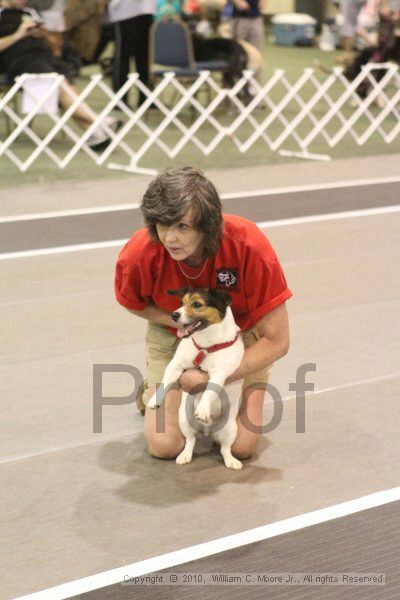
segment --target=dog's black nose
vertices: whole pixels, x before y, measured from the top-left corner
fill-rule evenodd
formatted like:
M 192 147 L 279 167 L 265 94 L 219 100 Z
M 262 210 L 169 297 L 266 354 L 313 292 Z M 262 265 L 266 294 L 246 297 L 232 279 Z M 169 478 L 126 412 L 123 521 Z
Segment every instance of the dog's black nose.
M 175 312 L 171 314 L 171 317 L 175 323 L 176 322 L 179 320 L 180 314 L 179 312 Z

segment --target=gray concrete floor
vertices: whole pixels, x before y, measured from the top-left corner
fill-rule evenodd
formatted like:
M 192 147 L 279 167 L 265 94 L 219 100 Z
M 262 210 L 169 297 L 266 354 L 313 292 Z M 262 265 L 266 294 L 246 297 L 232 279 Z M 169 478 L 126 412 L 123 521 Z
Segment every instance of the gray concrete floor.
M 114 301 L 112 281 L 117 248 L 1 261 L 1 374 L 3 403 L 0 444 L 0 520 L 2 547 L 1 598 L 11 598 L 183 547 L 289 517 L 398 485 L 399 477 L 398 397 L 400 376 L 399 283 L 399 213 L 272 228 L 266 232 L 281 259 L 294 297 L 289 303 L 292 333 L 291 353 L 275 366 L 271 381 L 286 398 L 300 364 L 316 363 L 317 371 L 307 376 L 321 393 L 306 396 L 306 434 L 296 433 L 294 398 L 285 400 L 282 423 L 261 441 L 258 453 L 238 474 L 224 469 L 218 451 L 199 455 L 186 467 L 178 467 L 172 462 L 152 460 L 145 451 L 143 420 L 132 405 L 105 408 L 103 414 L 103 434 L 92 433 L 92 368 L 94 363 L 129 363 L 143 369 L 144 322 L 126 313 Z M 126 395 L 133 389 L 130 377 L 110 374 L 104 380 L 104 395 Z M 339 161 L 336 179 L 372 177 L 372 163 L 347 164 L 347 172 Z M 104 196 L 98 199 L 74 189 L 68 207 L 110 203 L 102 182 Z M 3 214 L 33 211 L 34 198 L 20 197 L 12 207 L 12 192 L 2 208 Z M 333 165 L 306 165 L 289 184 L 304 183 L 315 168 L 315 182 L 323 179 L 321 167 L 328 167 L 333 182 Z M 35 208 L 55 211 L 54 196 L 65 210 L 68 198 L 43 192 Z M 278 186 L 278 179 L 260 174 L 259 187 Z M 398 175 L 383 158 L 378 176 Z M 222 191 L 234 191 L 236 184 L 232 177 Z M 245 188 L 257 183 L 247 175 Z M 130 201 L 122 193 L 117 202 Z M 267 401 L 266 418 L 271 413 Z
M 284 164 L 250 167 L 240 169 L 210 170 L 205 173 L 215 184 L 220 193 L 226 193 L 322 183 L 330 183 L 375 177 L 400 177 L 400 155 L 393 154 L 384 156 L 373 156 L 350 159 L 333 160 L 329 162 L 301 161 L 294 160 Z M 102 180 L 82 182 L 64 182 L 44 184 L 39 183 L 34 186 L 22 186 L 2 190 L 2 200 L 0 206 L 0 216 L 49 211 L 68 210 L 127 203 L 140 202 L 142 196 L 152 178 L 148 176 L 134 175 L 122 175 L 120 179 L 113 179 L 110 185 Z
M 266 539 L 161 570 L 156 570 L 157 583 L 130 584 L 118 583 L 75 596 L 74 600 L 146 600 L 226 600 L 258 600 L 265 597 L 280 600 L 398 600 L 400 585 L 400 551 L 399 520 L 400 502 L 393 502 L 388 504 Z M 350 565 L 354 573 L 383 573 L 383 582 L 377 585 L 333 585 L 340 580 L 340 573 L 346 572 Z M 270 582 L 258 586 L 253 584 L 267 568 L 271 578 L 285 573 L 291 576 L 282 576 L 283 583 L 276 585 Z M 319 573 L 330 574 L 324 579 L 332 584 L 306 585 L 309 580 L 299 573 L 314 574 Z M 226 583 L 228 577 L 240 573 L 247 573 L 233 584 Z M 212 580 L 215 575 L 221 582 L 221 576 L 226 578 L 223 586 Z M 201 585 L 186 584 L 187 580 L 192 582 L 201 580 Z M 178 586 L 171 583 L 179 580 Z M 244 582 L 253 581 L 251 586 Z M 164 583 L 160 586 L 161 577 Z

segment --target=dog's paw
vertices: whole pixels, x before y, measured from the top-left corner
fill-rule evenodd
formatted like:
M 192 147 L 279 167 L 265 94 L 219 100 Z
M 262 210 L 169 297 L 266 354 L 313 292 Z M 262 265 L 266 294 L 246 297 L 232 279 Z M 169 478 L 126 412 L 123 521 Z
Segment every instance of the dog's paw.
M 156 399 L 156 394 L 154 394 L 150 399 L 147 404 L 147 407 L 151 409 L 153 409 L 157 408 Z
M 192 458 L 192 453 L 185 450 L 185 449 L 177 456 L 176 461 L 176 463 L 179 465 L 187 464 L 191 462 Z
M 231 457 L 224 459 L 225 465 L 228 468 L 236 470 L 241 470 L 243 466 L 243 465 L 239 460 L 232 456 Z
M 199 422 L 203 425 L 209 425 L 212 423 L 211 412 L 210 407 L 208 406 L 203 407 L 199 404 L 195 412 L 195 417 L 198 422 Z

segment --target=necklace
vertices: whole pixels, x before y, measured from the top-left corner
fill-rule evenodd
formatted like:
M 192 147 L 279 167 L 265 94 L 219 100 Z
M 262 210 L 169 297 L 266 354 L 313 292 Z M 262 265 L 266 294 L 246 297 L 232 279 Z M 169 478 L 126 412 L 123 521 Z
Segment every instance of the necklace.
M 194 280 L 200 277 L 203 273 L 205 269 L 208 262 L 208 258 L 207 258 L 204 263 L 203 267 L 200 272 L 195 276 L 189 276 L 183 269 L 179 261 L 178 262 L 178 266 L 183 275 L 188 279 L 193 280 Z

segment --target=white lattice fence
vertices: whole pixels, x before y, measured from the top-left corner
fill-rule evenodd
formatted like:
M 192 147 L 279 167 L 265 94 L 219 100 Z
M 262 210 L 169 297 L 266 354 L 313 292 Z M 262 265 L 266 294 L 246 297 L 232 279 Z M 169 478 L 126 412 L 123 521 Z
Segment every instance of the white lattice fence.
M 313 153 L 313 144 L 327 149 L 337 146 L 349 135 L 359 146 L 379 135 L 388 145 L 396 140 L 400 132 L 400 74 L 396 64 L 368 64 L 353 82 L 349 82 L 339 67 L 326 75 L 307 68 L 295 82 L 290 82 L 284 70 L 278 70 L 261 87 L 248 70 L 232 89 L 221 88 L 209 72 L 204 71 L 189 85 L 185 86 L 169 72 L 153 90 L 146 89 L 134 73 L 116 95 L 99 75 L 94 75 L 79 95 L 72 97 L 73 104 L 64 113 L 54 112 L 47 108 L 48 101 L 64 80 L 60 75 L 43 75 L 38 78 L 47 81 L 46 92 L 22 91 L 34 76 L 22 75 L 0 100 L 0 112 L 14 127 L 8 134 L 0 118 L 0 157 L 7 157 L 22 171 L 28 170 L 43 153 L 62 170 L 80 153 L 84 153 L 97 164 L 135 172 L 154 172 L 138 166 L 150 150 L 156 148 L 171 159 L 179 155 L 188 144 L 194 144 L 203 155 L 211 155 L 222 142 L 230 141 L 240 153 L 249 152 L 256 143 L 264 143 L 270 151 L 288 155 L 319 159 L 329 159 L 328 155 Z M 95 153 L 86 142 L 100 125 L 109 135 L 112 141 L 102 153 Z M 93 117 L 93 123 L 85 132 L 79 129 L 73 119 L 74 111 L 84 102 Z M 135 88 L 145 93 L 146 100 L 138 110 L 131 110 L 122 100 L 126 93 Z M 115 112 L 117 106 L 122 124 L 118 132 L 113 132 L 105 123 L 106 117 Z M 23 93 L 29 95 L 30 107 L 27 114 L 22 114 L 14 105 Z M 258 91 L 250 102 L 244 100 L 248 82 Z M 364 99 L 359 96 L 360 85 L 367 91 Z

